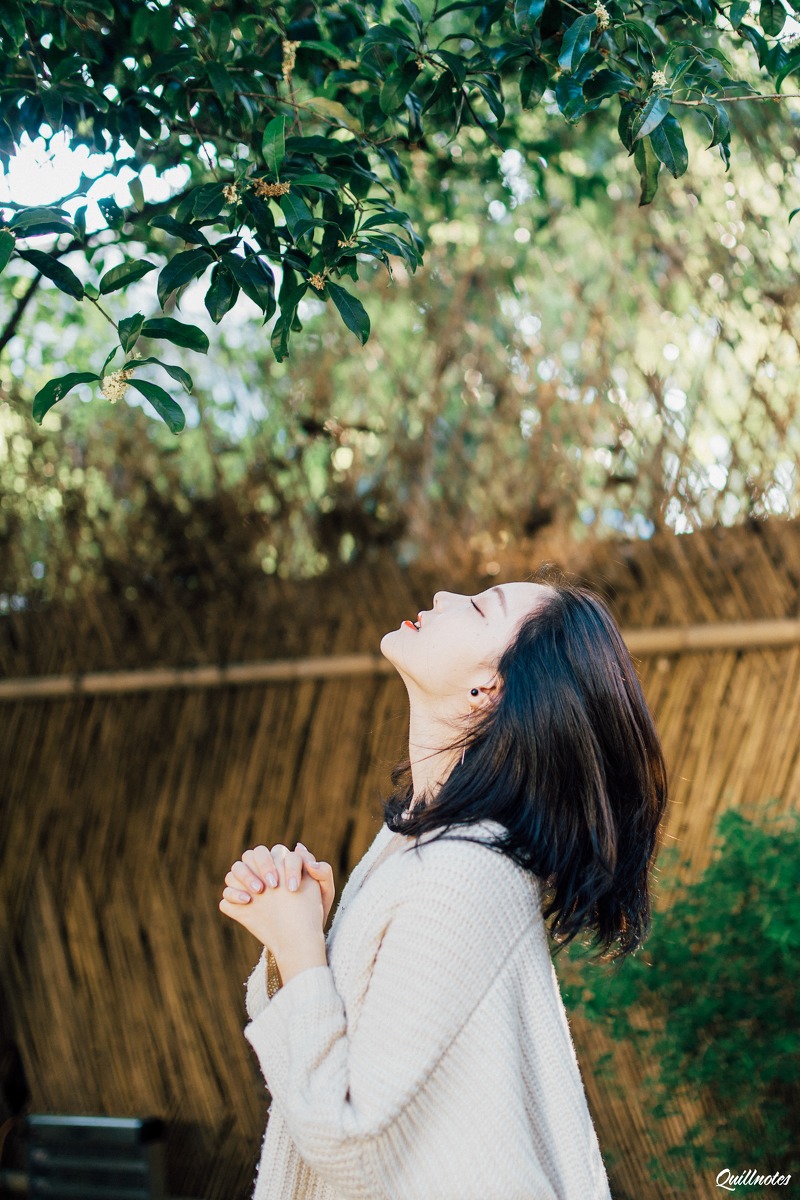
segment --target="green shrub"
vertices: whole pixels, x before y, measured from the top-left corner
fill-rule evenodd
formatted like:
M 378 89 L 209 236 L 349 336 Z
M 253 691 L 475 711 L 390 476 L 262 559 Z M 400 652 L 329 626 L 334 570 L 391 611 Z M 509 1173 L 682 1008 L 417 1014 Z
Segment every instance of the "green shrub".
M 702 1103 L 706 1119 L 688 1129 L 685 1141 L 647 1165 L 656 1179 L 683 1188 L 714 1163 L 737 1172 L 752 1168 L 763 1174 L 797 1171 L 792 1114 L 800 1111 L 797 963 L 800 934 L 797 882 L 800 877 L 800 821 L 797 813 L 780 813 L 773 799 L 756 821 L 730 809 L 718 819 L 711 861 L 697 881 L 687 884 L 677 880 L 678 852 L 670 846 L 659 855 L 652 931 L 645 947 L 616 966 L 580 966 L 583 988 L 563 994 L 566 1005 L 605 1025 L 615 1040 L 634 1040 L 645 1058 L 658 1065 L 644 1101 L 652 1117 L 661 1122 L 679 1111 L 681 1096 L 690 1095 Z

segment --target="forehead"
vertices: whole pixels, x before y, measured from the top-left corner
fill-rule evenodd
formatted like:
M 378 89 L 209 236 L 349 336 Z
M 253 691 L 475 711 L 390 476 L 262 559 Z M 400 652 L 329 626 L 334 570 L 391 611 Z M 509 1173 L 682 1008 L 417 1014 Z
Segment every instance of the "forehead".
M 499 590 L 505 600 L 509 614 L 517 615 L 535 610 L 542 601 L 554 594 L 555 589 L 547 585 L 528 582 L 508 582 L 485 589 L 482 594 L 500 603 Z

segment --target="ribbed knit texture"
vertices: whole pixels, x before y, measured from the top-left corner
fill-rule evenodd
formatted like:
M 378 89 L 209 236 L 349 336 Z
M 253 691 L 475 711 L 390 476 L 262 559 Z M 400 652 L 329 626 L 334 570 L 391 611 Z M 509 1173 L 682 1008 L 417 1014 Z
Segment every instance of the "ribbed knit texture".
M 538 881 L 502 854 L 450 838 L 395 852 L 369 872 L 393 834 L 384 824 L 345 886 L 327 936 L 328 965 L 306 968 L 269 996 L 266 950 L 247 982 L 245 1035 L 257 1054 L 272 1101 L 252 1200 L 609 1200 L 610 1192 L 546 938 Z M 503 828 L 488 820 L 463 831 L 480 838 Z

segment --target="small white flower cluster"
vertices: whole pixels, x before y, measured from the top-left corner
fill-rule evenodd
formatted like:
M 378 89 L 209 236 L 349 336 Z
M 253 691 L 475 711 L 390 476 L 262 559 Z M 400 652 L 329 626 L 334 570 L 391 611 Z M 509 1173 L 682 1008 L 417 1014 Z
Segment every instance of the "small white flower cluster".
M 800 33 L 793 33 L 782 40 L 782 46 L 786 49 L 794 48 L 800 41 Z
M 659 69 L 653 71 L 652 80 L 652 88 L 660 87 L 664 87 L 667 85 L 667 81 L 665 73 Z
M 134 373 L 133 368 L 121 369 L 103 377 L 101 385 L 101 393 L 109 402 L 114 403 L 124 398 L 128 385 L 128 380 Z
M 226 200 L 227 201 L 232 204 L 237 203 L 240 197 L 238 189 L 235 183 L 224 185 L 223 190 L 223 194 Z
M 287 85 L 290 83 L 295 64 L 297 49 L 301 42 L 283 39 L 282 44 L 283 55 L 282 64 L 282 73 L 284 81 Z
M 600 0 L 597 0 L 594 10 L 594 13 L 597 18 L 598 29 L 602 30 L 608 28 L 610 21 L 610 15 L 607 9 Z
M 278 197 L 286 194 L 290 191 L 291 185 L 291 181 L 271 183 L 261 178 L 255 178 L 251 181 L 251 185 L 256 195 L 263 198 Z

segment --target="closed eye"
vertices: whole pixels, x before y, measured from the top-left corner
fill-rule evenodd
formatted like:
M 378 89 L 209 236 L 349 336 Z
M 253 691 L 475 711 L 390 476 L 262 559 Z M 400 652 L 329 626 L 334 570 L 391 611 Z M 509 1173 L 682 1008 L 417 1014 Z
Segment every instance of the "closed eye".
M 471 599 L 471 603 L 481 617 L 484 617 L 484 615 L 478 607 L 474 600 L 475 599 Z

